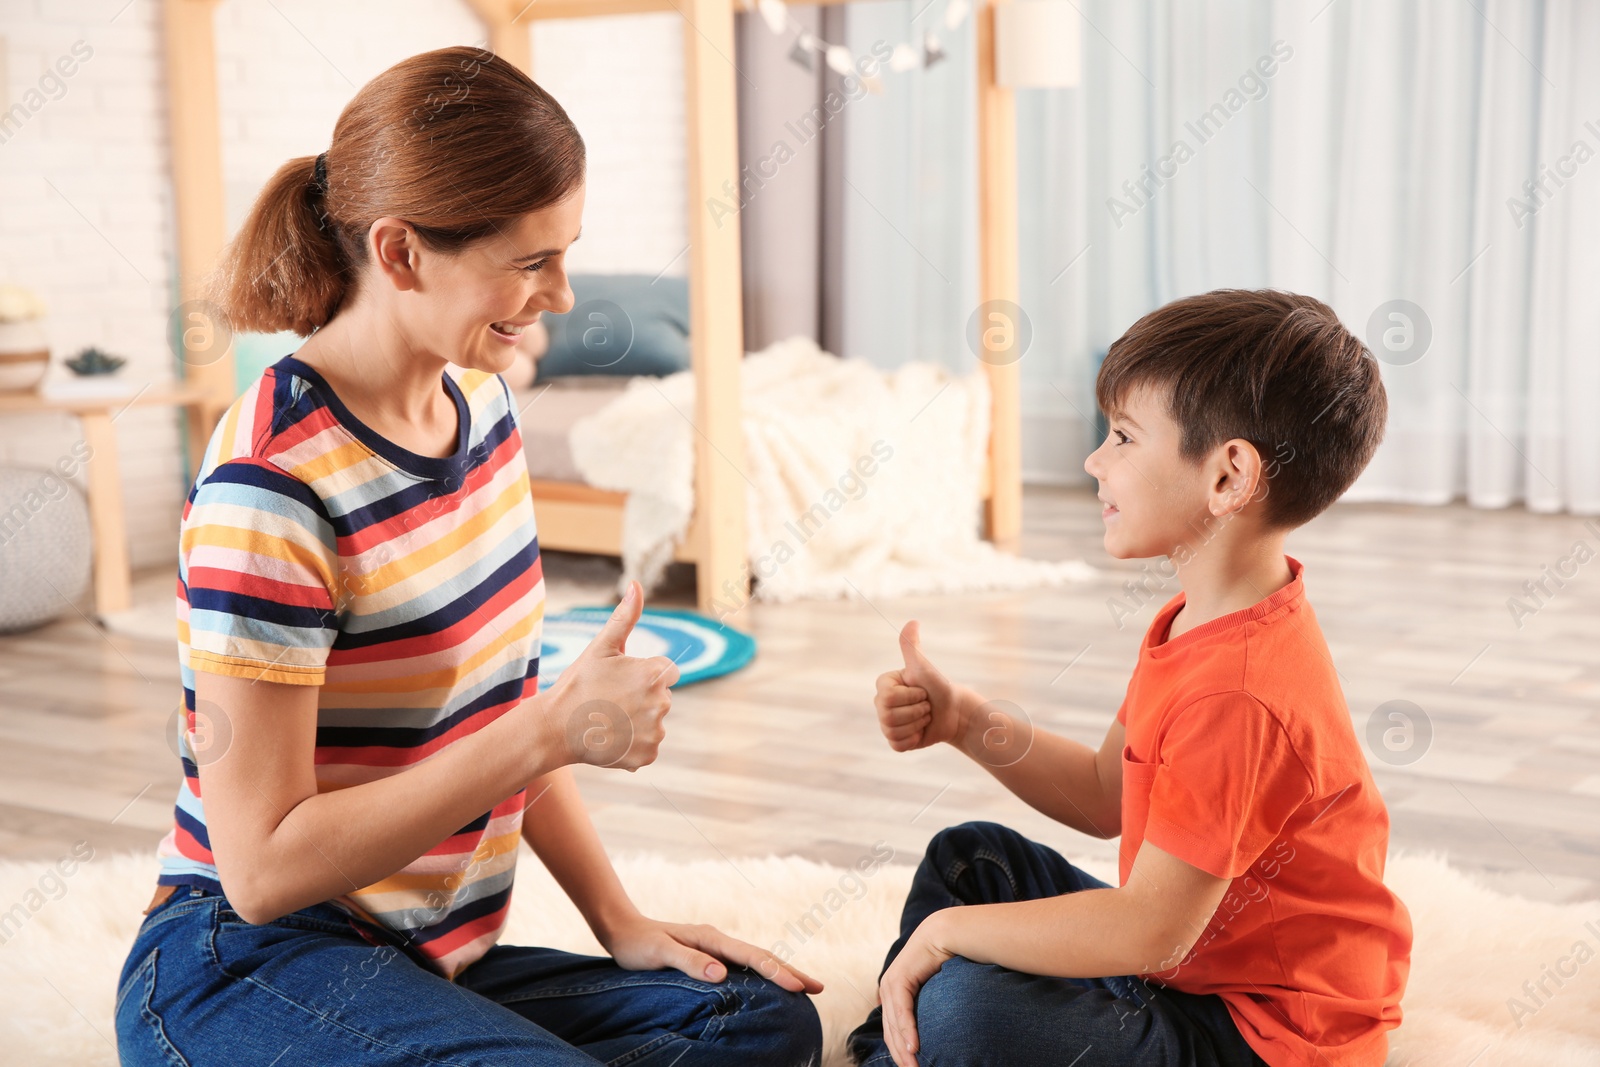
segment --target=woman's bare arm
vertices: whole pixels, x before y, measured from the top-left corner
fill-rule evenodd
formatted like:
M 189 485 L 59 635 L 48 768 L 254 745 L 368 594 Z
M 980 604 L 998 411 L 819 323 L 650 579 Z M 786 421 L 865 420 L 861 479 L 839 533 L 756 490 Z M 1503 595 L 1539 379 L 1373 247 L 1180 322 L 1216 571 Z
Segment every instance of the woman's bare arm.
M 407 770 L 365 783 L 319 792 L 313 759 L 319 687 L 262 681 L 196 672 L 196 702 L 212 718 L 213 750 L 225 734 L 227 748 L 198 756 L 202 799 L 215 864 L 231 907 L 248 922 L 262 922 L 364 887 L 393 874 L 537 777 L 569 761 L 558 731 L 547 730 L 545 694 L 521 703 L 481 729 Z
M 196 708 L 211 717 L 214 744 L 197 755 L 202 797 L 214 861 L 231 905 L 248 922 L 262 922 L 362 888 L 395 873 L 529 783 L 571 763 L 601 759 L 608 765 L 632 770 L 653 761 L 664 733 L 662 723 L 679 670 L 665 657 L 635 658 L 624 654 L 626 638 L 642 612 L 642 593 L 635 582 L 604 628 L 551 688 L 521 702 L 492 722 L 403 771 L 354 785 L 318 784 L 314 756 L 319 687 L 259 681 L 196 671 Z M 631 743 L 623 755 L 585 747 L 581 728 L 597 713 L 625 732 Z
M 618 878 L 582 800 L 572 770 L 562 767 L 529 784 L 528 807 L 524 814 L 522 836 L 576 906 L 603 946 L 610 938 L 611 931 L 640 915 Z

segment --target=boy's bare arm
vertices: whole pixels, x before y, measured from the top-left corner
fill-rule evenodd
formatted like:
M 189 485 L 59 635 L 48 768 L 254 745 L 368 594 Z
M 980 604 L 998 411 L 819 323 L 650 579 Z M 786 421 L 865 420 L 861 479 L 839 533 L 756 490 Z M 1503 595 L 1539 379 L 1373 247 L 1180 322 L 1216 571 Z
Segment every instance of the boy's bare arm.
M 1034 726 L 1003 703 L 989 702 L 970 688 L 950 680 L 921 652 L 919 625 L 913 620 L 902 630 L 900 644 L 906 666 L 878 677 L 875 703 L 882 732 L 896 751 L 907 751 L 946 741 L 984 766 L 1013 793 L 1047 816 L 1092 836 L 1107 838 L 1120 835 L 1121 763 L 1125 728 L 1114 720 L 1099 750 Z
M 969 698 L 977 702 L 964 737 L 963 750 L 1024 802 L 1053 819 L 1099 839 L 1118 837 L 1121 831 L 1121 757 L 1126 730 L 1114 719 L 1098 751 L 1080 742 L 1016 720 L 1004 705 L 986 704 L 976 693 Z M 999 747 L 1016 750 L 998 755 L 994 741 L 1007 734 L 1017 739 Z
M 1058 977 L 1087 977 L 1170 972 L 1182 965 L 1216 911 L 1230 883 L 1144 841 L 1135 860 L 1126 885 L 1116 888 L 1086 890 L 1037 900 L 954 909 L 962 914 L 943 915 L 927 935 L 949 953 L 1030 973 Z
M 1188 963 L 1188 958 L 1227 889 L 1230 880 L 1213 875 L 1145 842 L 1135 859 L 1128 883 L 1119 888 L 1090 889 L 1035 900 L 940 909 L 927 917 L 911 935 L 879 981 L 886 1040 L 897 1067 L 914 1067 L 920 1044 L 916 1024 L 916 993 L 949 959 L 956 956 L 1025 973 L 1066 978 L 1153 974 L 1166 982 Z

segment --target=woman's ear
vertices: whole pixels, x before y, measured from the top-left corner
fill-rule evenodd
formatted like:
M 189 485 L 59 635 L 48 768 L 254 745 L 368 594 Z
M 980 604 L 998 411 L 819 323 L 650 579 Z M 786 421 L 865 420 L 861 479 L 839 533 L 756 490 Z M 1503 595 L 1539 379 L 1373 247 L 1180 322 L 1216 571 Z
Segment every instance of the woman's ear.
M 1253 444 L 1243 439 L 1231 439 L 1218 448 L 1209 491 L 1208 507 L 1211 514 L 1218 517 L 1235 513 L 1253 500 L 1265 496 L 1267 488 L 1261 456 Z
M 385 216 L 374 221 L 368 232 L 368 255 L 384 278 L 399 292 L 418 288 L 417 270 L 419 265 L 420 242 L 413 227 L 401 219 Z

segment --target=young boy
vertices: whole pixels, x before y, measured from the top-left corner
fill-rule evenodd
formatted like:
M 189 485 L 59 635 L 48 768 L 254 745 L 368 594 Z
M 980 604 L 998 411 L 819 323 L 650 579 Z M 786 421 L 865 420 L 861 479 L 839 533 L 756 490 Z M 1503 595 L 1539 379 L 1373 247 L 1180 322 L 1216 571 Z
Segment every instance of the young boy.
M 1302 586 L 1302 564 L 1284 553 L 1285 535 L 1336 501 L 1369 461 L 1383 433 L 1387 401 L 1376 362 L 1325 303 L 1278 291 L 1222 290 L 1173 302 L 1143 317 L 1110 348 L 1096 385 L 1110 433 L 1084 466 L 1098 480 L 1106 550 L 1118 558 L 1167 556 L 1182 588 L 1150 622 L 1122 705 L 1099 750 L 1031 727 L 940 672 L 921 650 L 915 620 L 900 635 L 905 667 L 879 676 L 875 702 L 882 731 L 897 752 L 945 742 L 964 750 L 1024 801 L 1063 824 L 1101 838 L 1121 836 L 1118 888 L 1095 880 L 1049 849 L 997 824 L 968 823 L 936 834 L 918 870 L 880 981 L 881 1005 L 850 1037 L 850 1051 L 862 1065 L 971 1065 L 1381 1067 L 1410 966 L 1411 926 L 1406 908 L 1383 884 L 1389 818 L 1358 743 L 1327 647 Z

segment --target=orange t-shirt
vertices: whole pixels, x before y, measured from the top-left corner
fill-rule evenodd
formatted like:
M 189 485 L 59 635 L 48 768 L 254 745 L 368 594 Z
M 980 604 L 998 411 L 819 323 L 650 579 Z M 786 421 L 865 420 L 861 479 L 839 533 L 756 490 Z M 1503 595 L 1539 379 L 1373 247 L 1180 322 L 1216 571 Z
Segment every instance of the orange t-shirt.
M 1389 817 L 1362 752 L 1323 637 L 1304 591 L 1299 561 L 1286 556 L 1293 580 L 1253 607 L 1221 617 L 1166 640 L 1172 619 L 1185 601 L 1181 593 L 1161 609 L 1148 630 L 1118 718 L 1126 726 L 1121 807 L 1120 880 L 1125 884 L 1143 840 L 1213 875 L 1233 880 L 1215 914 L 1188 954 L 1143 977 L 1188 993 L 1220 995 L 1244 1038 L 1273 1067 L 1380 1067 L 1387 1057 L 1387 1031 L 1399 1024 L 1413 938 L 1409 912 L 1384 883 Z

